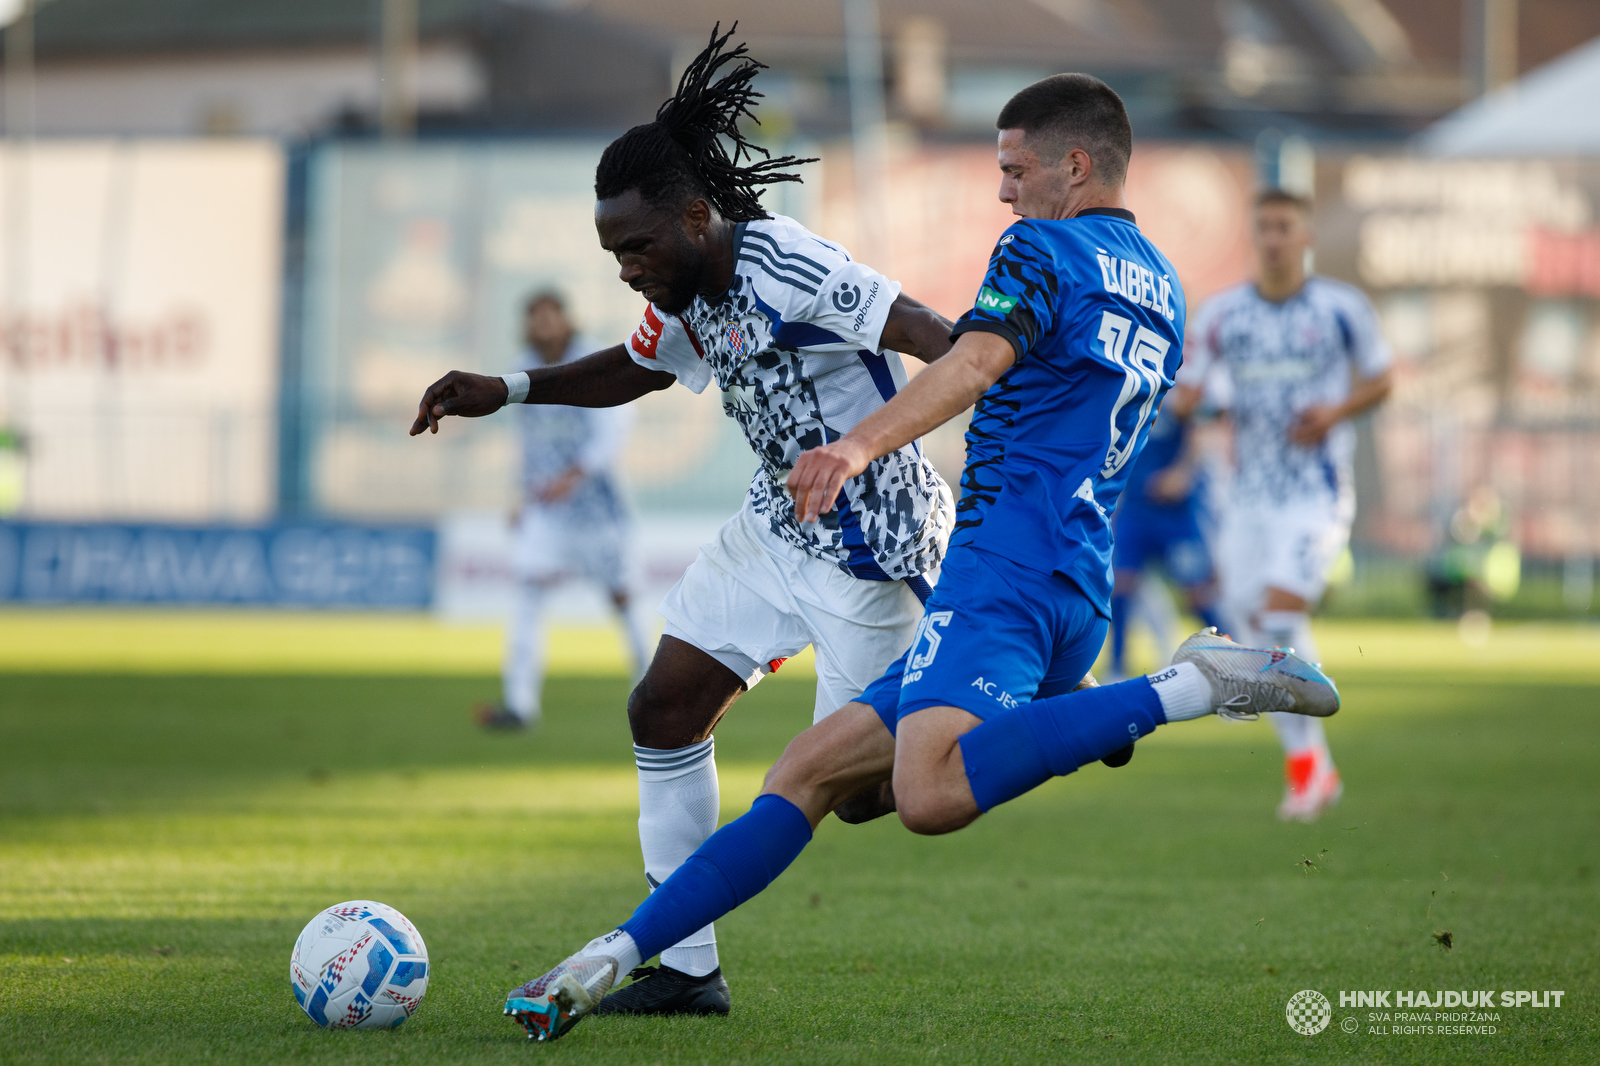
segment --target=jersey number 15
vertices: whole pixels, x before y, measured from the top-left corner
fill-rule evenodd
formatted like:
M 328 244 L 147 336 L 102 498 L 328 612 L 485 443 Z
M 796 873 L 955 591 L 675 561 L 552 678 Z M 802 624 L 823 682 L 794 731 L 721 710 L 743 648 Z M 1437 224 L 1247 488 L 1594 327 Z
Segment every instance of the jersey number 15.
M 1152 416 L 1158 398 L 1167 384 L 1162 367 L 1171 342 L 1143 325 L 1136 328 L 1131 320 L 1107 310 L 1103 314 L 1098 338 L 1104 345 L 1106 358 L 1125 373 L 1125 380 L 1119 396 L 1110 413 L 1109 447 L 1100 473 L 1101 478 L 1109 478 L 1124 466 L 1130 458 L 1144 428 Z M 1128 427 L 1118 424 L 1128 422 L 1129 413 L 1137 413 Z

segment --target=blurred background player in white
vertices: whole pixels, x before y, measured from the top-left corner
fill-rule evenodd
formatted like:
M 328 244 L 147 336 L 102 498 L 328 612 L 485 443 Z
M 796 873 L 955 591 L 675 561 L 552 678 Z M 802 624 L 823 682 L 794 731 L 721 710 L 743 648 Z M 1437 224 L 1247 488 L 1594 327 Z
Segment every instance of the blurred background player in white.
M 1158 663 L 1169 662 L 1179 643 L 1173 636 L 1182 623 L 1162 582 L 1146 572 L 1156 569 L 1182 593 L 1187 607 L 1204 625 L 1225 629 L 1216 609 L 1217 590 L 1211 552 L 1202 530 L 1206 495 L 1200 455 L 1191 426 L 1199 393 L 1193 391 L 1168 397 L 1149 431 L 1144 449 L 1136 459 L 1113 518 L 1114 540 L 1110 672 L 1113 681 L 1129 677 L 1126 660 L 1128 630 L 1135 618 L 1143 621 L 1151 633 Z
M 1314 238 L 1308 200 L 1275 188 L 1258 195 L 1252 219 L 1258 276 L 1218 294 L 1194 318 L 1177 400 L 1192 405 L 1194 389 L 1214 386 L 1234 425 L 1234 479 L 1220 521 L 1217 549 L 1224 616 L 1235 639 L 1249 645 L 1291 647 L 1309 661 L 1319 659 L 1308 621 L 1324 590 L 1328 571 L 1347 546 L 1355 509 L 1352 473 L 1355 431 L 1349 420 L 1381 403 L 1391 390 L 1391 354 L 1371 303 L 1357 288 L 1307 271 Z M 1343 793 L 1320 720 L 1275 713 L 1271 716 L 1285 751 L 1286 792 L 1277 812 L 1282 819 L 1314 820 Z
M 502 662 L 502 704 L 479 706 L 476 719 L 486 728 L 519 730 L 539 721 L 545 661 L 543 617 L 548 590 L 574 575 L 598 584 L 609 596 L 625 635 L 634 678 L 641 674 L 648 655 L 646 634 L 631 609 L 626 577 L 628 516 L 614 469 L 632 424 L 632 407 L 591 408 L 556 405 L 519 405 L 515 411 L 520 442 L 522 504 L 515 519 L 513 567 L 518 585 Z M 570 362 L 598 350 L 595 344 L 577 334 L 559 294 L 545 290 L 526 302 L 523 325 L 525 346 L 516 371 Z

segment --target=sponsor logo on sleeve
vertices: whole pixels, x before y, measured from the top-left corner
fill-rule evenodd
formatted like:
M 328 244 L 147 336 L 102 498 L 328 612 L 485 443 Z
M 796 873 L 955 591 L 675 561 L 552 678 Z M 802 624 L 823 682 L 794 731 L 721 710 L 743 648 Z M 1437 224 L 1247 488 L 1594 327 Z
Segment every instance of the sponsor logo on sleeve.
M 629 343 L 634 352 L 641 357 L 653 360 L 657 358 L 656 350 L 663 330 L 663 323 L 652 305 L 647 305 L 644 318 L 630 339 Z
M 980 291 L 976 303 L 978 309 L 1004 315 L 1008 314 L 1019 303 L 1017 298 L 1004 295 L 985 285 Z
M 831 295 L 831 301 L 838 312 L 847 314 L 855 310 L 861 299 L 861 290 L 858 286 L 847 283 L 841 283 Z
M 880 289 L 879 282 L 873 281 L 865 301 L 861 304 L 852 324 L 854 330 L 859 333 L 863 327 L 867 316 L 875 301 Z

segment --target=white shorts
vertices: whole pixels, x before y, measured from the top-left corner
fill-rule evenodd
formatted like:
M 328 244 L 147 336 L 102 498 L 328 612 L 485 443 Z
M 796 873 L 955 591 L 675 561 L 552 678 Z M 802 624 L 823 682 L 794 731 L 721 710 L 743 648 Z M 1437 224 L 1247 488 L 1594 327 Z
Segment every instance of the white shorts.
M 600 520 L 586 520 L 583 514 L 565 506 L 549 507 L 528 503 L 519 513 L 513 536 L 512 565 L 518 581 L 547 584 L 571 577 L 580 577 L 593 581 L 609 591 L 617 591 L 626 587 L 624 548 L 625 530 L 623 524 L 608 517 Z
M 1233 502 L 1224 514 L 1218 534 L 1216 553 L 1223 599 L 1230 609 L 1246 616 L 1262 609 L 1267 588 L 1277 588 L 1300 597 L 1314 607 L 1325 589 L 1328 574 L 1348 544 L 1354 513 L 1353 500 L 1348 494 L 1341 498 L 1316 498 L 1275 503 Z
M 819 721 L 859 695 L 909 647 L 922 614 L 922 603 L 905 582 L 861 580 L 780 540 L 746 506 L 725 523 L 667 595 L 659 609 L 666 622 L 664 633 L 697 647 L 730 668 L 750 689 L 787 659 L 811 644 L 816 652 L 817 688 L 813 721 Z M 927 574 L 930 585 L 938 575 Z

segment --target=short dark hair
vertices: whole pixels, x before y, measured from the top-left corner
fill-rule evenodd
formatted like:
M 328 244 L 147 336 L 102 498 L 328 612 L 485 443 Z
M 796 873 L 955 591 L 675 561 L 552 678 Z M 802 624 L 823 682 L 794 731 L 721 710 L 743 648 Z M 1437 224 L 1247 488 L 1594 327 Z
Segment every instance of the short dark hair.
M 1064 73 L 1042 79 L 1016 93 L 1002 109 L 996 123 L 997 130 L 1022 129 L 1042 160 L 1055 164 L 1073 148 L 1085 149 L 1106 183 L 1119 185 L 1125 178 L 1132 147 L 1132 131 L 1125 107 L 1119 95 L 1100 79 L 1081 73 Z
M 530 313 L 538 306 L 545 303 L 554 304 L 557 309 L 565 313 L 566 309 L 566 300 L 559 290 L 551 288 L 539 290 L 528 296 L 524 303 L 524 313 Z
M 1278 187 L 1269 187 L 1258 192 L 1254 200 L 1254 206 L 1258 208 L 1269 205 L 1285 205 L 1294 207 L 1309 217 L 1312 211 L 1312 204 L 1309 198 Z

